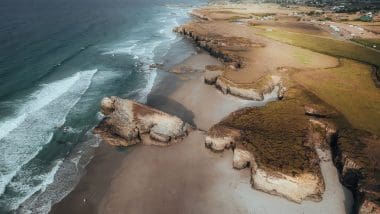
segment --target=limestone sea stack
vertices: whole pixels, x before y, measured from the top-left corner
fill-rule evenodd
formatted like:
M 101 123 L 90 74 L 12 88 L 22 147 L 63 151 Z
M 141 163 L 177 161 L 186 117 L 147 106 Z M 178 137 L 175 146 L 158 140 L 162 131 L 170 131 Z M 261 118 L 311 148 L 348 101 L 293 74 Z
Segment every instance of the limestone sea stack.
M 111 97 L 105 97 L 101 102 L 101 112 L 106 116 L 95 129 L 94 131 L 99 134 L 104 141 L 114 146 L 128 146 L 140 143 L 148 145 L 155 145 L 166 146 L 183 139 L 191 128 L 191 126 L 177 117 L 128 99 L 123 99 L 113 96 Z

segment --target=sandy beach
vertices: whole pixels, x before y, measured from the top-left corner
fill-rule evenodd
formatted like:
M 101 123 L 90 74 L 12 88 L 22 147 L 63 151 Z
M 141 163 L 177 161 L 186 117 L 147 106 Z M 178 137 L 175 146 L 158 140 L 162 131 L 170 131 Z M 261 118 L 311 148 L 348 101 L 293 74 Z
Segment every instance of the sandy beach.
M 26 213 L 135 214 L 282 214 L 380 214 L 380 0 L 297 0 L 289 1 L 267 0 L 142 0 L 18 1 L 5 0 L 0 5 L 4 17 L 0 23 L 0 119 L 0 214 Z
M 87 172 L 73 192 L 68 195 L 64 200 L 53 207 L 52 213 L 224 213 L 332 213 L 346 213 L 352 207 L 352 197 L 350 192 L 339 183 L 337 171 L 331 161 L 321 163 L 322 173 L 326 180 L 326 191 L 321 202 L 314 202 L 306 201 L 299 204 L 255 190 L 251 187 L 249 170 L 235 170 L 232 166 L 232 152 L 214 153 L 204 147 L 205 132 L 201 130 L 207 130 L 214 124 L 235 110 L 248 106 L 262 106 L 269 101 L 274 101 L 276 96 L 268 94 L 263 102 L 244 100 L 236 97 L 224 95 L 214 87 L 203 83 L 203 73 L 197 72 L 189 74 L 176 74 L 165 73 L 148 100 L 148 104 L 159 109 L 176 115 L 193 124 L 199 129 L 191 133 L 184 141 L 165 148 L 151 146 L 137 145 L 122 151 L 118 151 L 106 145 L 101 146 L 98 153 L 87 167 Z M 193 62 L 210 63 L 208 54 L 201 53 L 192 57 L 206 59 L 202 60 L 186 59 L 186 64 L 195 67 L 201 67 L 200 63 Z
M 376 154 L 378 106 L 375 101 L 380 95 L 371 78 L 372 66 L 377 65 L 378 52 L 345 40 L 343 36 L 338 37 L 320 26 L 323 22 L 310 21 L 315 13 L 308 7 L 287 8 L 272 4 L 233 4 L 229 5 L 213 5 L 193 10 L 193 20 L 172 30 L 194 45 L 189 57 L 178 64 L 156 65 L 161 68 L 154 87 L 147 98 L 146 106 L 115 97 L 108 97 L 102 100 L 101 110 L 107 117 L 100 125 L 101 134 L 105 134 L 103 139 L 110 144 L 129 147 L 121 150 L 102 144 L 78 186 L 65 199 L 53 207 L 52 213 L 275 213 L 377 213 L 377 181 L 378 163 Z M 155 140 L 164 142 L 163 147 L 143 145 Z

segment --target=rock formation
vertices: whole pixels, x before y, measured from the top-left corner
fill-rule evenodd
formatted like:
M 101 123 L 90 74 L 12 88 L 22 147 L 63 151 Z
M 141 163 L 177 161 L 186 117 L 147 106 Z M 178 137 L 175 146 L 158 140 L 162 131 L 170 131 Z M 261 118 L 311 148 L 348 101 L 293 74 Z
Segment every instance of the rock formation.
M 225 94 L 229 94 L 245 99 L 251 100 L 260 101 L 264 100 L 264 95 L 273 91 L 276 87 L 280 88 L 281 84 L 279 79 L 276 78 L 276 76 L 270 76 L 262 82 L 260 82 L 257 84 L 252 84 L 242 85 L 236 84 L 222 76 L 218 76 L 216 81 L 215 84 L 216 88 L 217 88 Z
M 205 145 L 214 151 L 221 152 L 226 149 L 232 149 L 234 153 L 233 165 L 235 169 L 251 168 L 252 186 L 256 189 L 272 194 L 282 196 L 296 202 L 300 202 L 306 199 L 315 200 L 320 200 L 324 190 L 324 182 L 320 170 L 319 161 L 333 161 L 339 171 L 341 183 L 353 192 L 355 201 L 355 212 L 362 213 L 378 213 L 380 209 L 379 172 L 380 142 L 378 137 L 364 131 L 354 129 L 344 117 L 305 89 L 295 84 L 289 79 L 284 78 L 287 87 L 281 87 L 279 94 L 280 101 L 268 104 L 263 108 L 247 108 L 234 112 L 210 129 L 206 138 Z M 221 76 L 206 77 L 208 82 L 216 84 Z
M 236 169 L 241 169 L 249 167 L 251 170 L 251 180 L 253 188 L 275 195 L 281 196 L 295 202 L 299 203 L 306 199 L 316 201 L 320 201 L 324 190 L 324 181 L 320 170 L 319 161 L 324 160 L 324 156 L 318 153 L 317 149 L 327 149 L 325 139 L 330 137 L 336 133 L 334 127 L 318 121 L 312 121 L 306 116 L 287 111 L 297 109 L 297 111 L 303 112 L 302 104 L 295 106 L 293 101 L 289 101 L 288 105 L 280 102 L 268 104 L 265 108 L 248 108 L 236 111 L 222 121 L 211 128 L 206 136 L 205 145 L 214 151 L 220 152 L 226 149 L 233 148 L 233 167 Z M 287 122 L 292 120 L 292 124 Z M 285 125 L 288 129 L 283 129 Z
M 191 127 L 176 116 L 172 116 L 168 114 L 133 101 L 116 97 L 106 97 L 101 102 L 101 110 L 105 117 L 95 129 L 95 132 L 99 134 L 105 142 L 115 146 L 127 146 L 142 143 L 150 145 L 160 145 L 165 146 L 177 141 L 186 136 Z
M 354 212 L 361 213 L 370 213 L 372 214 L 380 212 L 380 165 L 379 167 L 380 159 L 380 138 L 362 130 L 350 129 L 342 129 L 337 136 L 332 142 L 332 148 L 334 156 L 334 161 L 340 173 L 340 178 L 343 185 L 344 185 L 353 192 L 355 200 L 354 208 Z
M 245 64 L 245 59 L 234 52 L 240 51 L 244 51 L 251 47 L 252 43 L 248 39 L 240 37 L 225 37 L 213 34 L 203 34 L 195 25 L 194 27 L 191 23 L 186 25 L 174 28 L 174 32 L 181 34 L 194 41 L 199 47 L 204 49 L 212 55 L 226 63 L 226 66 L 235 69 L 243 67 Z

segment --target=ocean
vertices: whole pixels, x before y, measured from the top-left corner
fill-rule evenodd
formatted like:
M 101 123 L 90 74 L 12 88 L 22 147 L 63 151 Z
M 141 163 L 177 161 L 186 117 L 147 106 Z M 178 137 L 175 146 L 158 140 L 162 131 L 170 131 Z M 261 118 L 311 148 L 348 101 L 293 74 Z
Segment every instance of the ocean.
M 188 12 L 195 7 L 208 2 L 199 0 L 28 0 L 1 0 L 0 5 L 0 153 L 0 213 L 47 213 L 52 205 L 60 200 L 71 191 L 80 178 L 83 169 L 91 159 L 93 150 L 99 145 L 99 140 L 90 131 L 102 118 L 99 108 L 100 100 L 105 96 L 113 95 L 145 102 L 148 94 L 154 85 L 158 70 L 151 64 L 176 64 L 187 57 L 188 51 L 180 51 L 191 49 L 190 44 L 172 32 L 173 28 L 189 19 Z

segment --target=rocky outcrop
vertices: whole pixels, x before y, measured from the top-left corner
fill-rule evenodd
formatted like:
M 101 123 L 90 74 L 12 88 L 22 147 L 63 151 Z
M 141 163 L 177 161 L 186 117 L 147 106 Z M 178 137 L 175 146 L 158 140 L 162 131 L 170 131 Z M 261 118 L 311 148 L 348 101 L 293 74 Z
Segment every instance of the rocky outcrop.
M 177 141 L 186 136 L 191 127 L 186 123 L 177 117 L 152 108 L 133 101 L 116 97 L 106 97 L 101 102 L 101 110 L 105 117 L 95 129 L 94 131 L 100 135 L 104 141 L 114 146 L 128 146 L 140 143 L 151 145 L 160 145 L 165 146 Z
M 379 151 L 380 139 L 376 136 L 362 130 L 350 129 L 343 129 L 332 143 L 334 162 L 340 173 L 340 179 L 343 185 L 344 185 L 353 192 L 355 201 L 354 208 L 354 213 L 379 213 L 380 209 L 380 178 L 379 176 L 380 168 L 378 164 L 380 161 Z
M 229 130 L 225 128 L 222 128 L 223 131 L 219 130 L 218 133 L 224 133 L 219 136 L 212 135 L 214 136 L 207 135 L 205 145 L 214 151 L 222 152 L 225 149 L 233 148 L 233 167 L 236 169 L 243 169 L 249 167 L 251 168 L 251 180 L 253 188 L 267 193 L 284 197 L 292 201 L 299 203 L 306 199 L 317 201 L 319 201 L 324 191 L 324 182 L 321 176 L 310 173 L 305 173 L 293 176 L 282 173 L 279 171 L 274 171 L 259 167 L 252 152 L 238 140 L 240 135 L 240 133 L 236 130 Z
M 321 160 L 326 161 L 330 160 L 331 156 L 329 150 L 332 149 L 334 163 L 337 167 L 339 172 L 341 183 L 352 191 L 355 199 L 354 208 L 354 213 L 370 213 L 372 214 L 380 212 L 380 182 L 378 174 L 380 171 L 378 164 L 380 162 L 379 157 L 379 150 L 380 140 L 375 136 L 367 132 L 353 129 L 350 127 L 340 127 L 341 131 L 331 120 L 323 119 L 330 117 L 332 113 L 325 112 L 336 112 L 318 106 L 317 108 L 313 107 L 308 114 L 314 117 L 310 119 L 309 134 L 308 141 L 313 143 Z
M 238 87 L 228 83 L 224 78 L 218 78 L 215 84 L 216 88 L 217 88 L 225 94 L 229 94 L 243 98 L 253 100 L 261 101 L 264 99 L 264 95 L 257 90 L 258 89 L 248 88 Z
M 225 94 L 229 94 L 245 99 L 251 100 L 260 101 L 264 100 L 264 95 L 270 93 L 277 88 L 278 89 L 277 93 L 278 99 L 282 99 L 284 96 L 286 91 L 286 87 L 282 87 L 281 79 L 276 76 L 269 76 L 263 80 L 259 81 L 258 84 L 236 84 L 222 76 L 223 72 L 219 70 L 213 71 L 209 71 L 207 69 L 204 75 L 204 80 L 206 84 L 215 85 L 215 87 Z
M 252 44 L 248 39 L 240 37 L 224 37 L 219 35 L 213 34 L 203 33 L 199 27 L 200 26 L 192 26 L 195 24 L 189 23 L 189 24 L 177 27 L 173 29 L 173 31 L 183 35 L 192 40 L 196 43 L 196 45 L 205 50 L 215 57 L 220 59 L 226 63 L 227 67 L 233 68 L 235 69 L 240 68 L 245 66 L 245 60 L 241 57 L 233 52 L 240 51 L 246 51 L 250 48 Z
M 306 199 L 317 201 L 319 201 L 324 191 L 324 183 L 322 178 L 311 173 L 307 173 L 295 176 L 286 175 L 280 172 L 274 172 L 259 168 L 252 153 L 243 146 L 241 144 L 237 144 L 236 148 L 234 149 L 233 164 L 234 169 L 243 169 L 247 167 L 251 167 L 251 172 L 252 178 L 251 180 L 253 188 L 275 195 L 281 196 L 286 198 L 292 201 L 299 203 Z
M 325 124 L 324 128 L 323 137 L 317 138 L 308 135 L 313 134 L 313 129 L 309 128 L 304 129 L 305 125 L 311 123 L 305 116 L 299 116 L 303 118 L 300 126 L 294 126 L 285 121 L 296 121 L 297 115 L 291 115 L 291 118 L 279 118 L 275 116 L 275 120 L 279 120 L 287 124 L 289 133 L 282 130 L 276 133 L 276 121 L 270 118 L 262 119 L 261 112 L 262 109 L 248 108 L 233 113 L 218 124 L 212 127 L 209 131 L 206 137 L 205 146 L 215 151 L 220 152 L 226 149 L 233 149 L 233 168 L 238 169 L 251 168 L 251 178 L 252 187 L 256 189 L 267 193 L 284 197 L 292 201 L 299 203 L 305 200 L 319 201 L 324 191 L 324 181 L 320 171 L 319 160 L 316 150 L 325 138 L 325 134 L 330 130 Z M 295 142 L 296 139 L 305 134 L 305 139 L 299 139 Z M 271 124 L 265 122 L 271 119 Z M 275 153 L 284 153 L 279 156 Z M 282 116 L 289 117 L 278 112 Z M 297 133 L 293 138 L 293 132 Z M 274 108 L 278 111 L 278 107 Z M 287 144 L 285 148 L 283 144 Z M 268 149 L 264 148 L 264 144 Z M 319 141 L 315 143 L 314 140 Z

